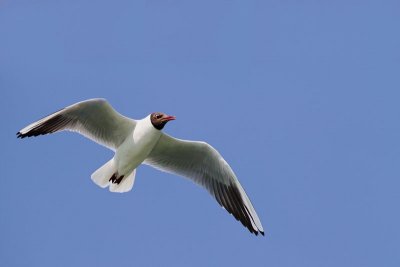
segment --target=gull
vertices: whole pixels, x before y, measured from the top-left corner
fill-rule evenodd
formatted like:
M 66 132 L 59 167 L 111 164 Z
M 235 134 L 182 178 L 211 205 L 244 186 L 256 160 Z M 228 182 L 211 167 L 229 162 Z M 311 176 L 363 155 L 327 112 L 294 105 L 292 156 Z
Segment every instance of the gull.
M 173 137 L 161 132 L 165 125 L 176 118 L 160 112 L 155 112 L 138 121 L 119 114 L 105 99 L 89 99 L 64 108 L 37 121 L 25 127 L 17 133 L 17 138 L 22 138 L 48 134 L 66 130 L 76 132 L 114 151 L 114 157 L 93 173 L 91 177 L 94 183 L 103 188 L 109 187 L 110 192 L 127 192 L 131 190 L 134 183 L 137 167 L 142 164 L 149 165 L 159 170 L 188 178 L 204 188 L 216 199 L 218 203 L 238 220 L 254 235 L 265 234 L 259 218 L 252 204 L 232 169 L 216 149 L 205 142 L 182 140 Z

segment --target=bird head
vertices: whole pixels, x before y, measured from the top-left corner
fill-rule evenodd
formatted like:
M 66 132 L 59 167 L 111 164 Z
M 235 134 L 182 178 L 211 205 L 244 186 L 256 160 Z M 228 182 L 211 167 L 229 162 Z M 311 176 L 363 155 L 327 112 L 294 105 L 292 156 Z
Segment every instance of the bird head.
M 150 115 L 151 122 L 154 127 L 159 130 L 162 130 L 168 121 L 175 120 L 176 118 L 175 116 L 171 116 L 164 113 L 159 112 L 155 112 Z

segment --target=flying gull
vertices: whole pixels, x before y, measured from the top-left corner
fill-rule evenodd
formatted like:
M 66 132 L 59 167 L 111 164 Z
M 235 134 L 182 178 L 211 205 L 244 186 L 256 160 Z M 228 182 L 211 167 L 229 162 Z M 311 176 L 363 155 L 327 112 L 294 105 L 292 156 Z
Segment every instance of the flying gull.
M 177 139 L 166 134 L 161 131 L 168 122 L 176 118 L 157 111 L 140 120 L 131 119 L 120 114 L 104 99 L 91 99 L 68 106 L 25 127 L 17 133 L 17 138 L 22 138 L 47 134 L 67 130 L 79 133 L 103 146 L 107 147 L 115 152 L 114 157 L 97 170 L 91 176 L 92 181 L 103 188 L 109 187 L 110 192 L 129 192 L 133 186 L 137 167 L 143 163 L 162 171 L 186 177 L 207 189 L 217 202 L 245 226 L 251 233 L 264 235 L 264 231 L 259 218 L 248 197 L 231 168 L 215 148 L 204 142 Z

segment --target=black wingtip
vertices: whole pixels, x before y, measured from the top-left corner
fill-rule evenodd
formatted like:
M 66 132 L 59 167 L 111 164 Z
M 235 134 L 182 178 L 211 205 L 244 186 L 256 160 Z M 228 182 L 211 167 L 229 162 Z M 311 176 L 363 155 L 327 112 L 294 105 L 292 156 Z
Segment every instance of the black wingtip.
M 24 138 L 23 134 L 21 132 L 17 132 L 17 134 L 16 132 L 17 138 L 22 138 L 20 139 Z
M 262 234 L 260 235 L 264 236 L 264 232 L 259 230 L 252 230 L 254 231 L 249 231 L 252 233 L 257 236 L 259 235 L 257 234 Z

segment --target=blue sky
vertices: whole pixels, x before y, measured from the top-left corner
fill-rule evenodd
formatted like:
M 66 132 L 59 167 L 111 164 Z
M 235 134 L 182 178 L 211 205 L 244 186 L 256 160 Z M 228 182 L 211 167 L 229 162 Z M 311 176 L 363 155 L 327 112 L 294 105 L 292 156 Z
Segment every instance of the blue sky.
M 5 0 L 0 2 L 0 110 L 3 115 L 1 136 L 0 237 L 0 266 L 349 266 L 399 266 L 400 135 L 399 117 L 400 81 L 400 21 L 398 1 L 114 1 L 47 1 Z M 139 168 L 133 190 L 126 194 L 113 194 L 96 186 L 90 179 L 90 174 L 112 157 L 112 152 L 76 134 L 62 133 L 44 137 L 20 140 L 14 134 L 24 126 L 67 105 L 92 97 L 105 97 L 120 113 L 139 119 L 156 110 L 177 115 L 177 120 L 168 124 L 165 132 L 180 138 L 206 141 L 218 149 L 233 168 L 256 208 L 266 232 L 266 237 L 255 237 L 223 210 L 204 190 L 187 180 L 143 166 Z

